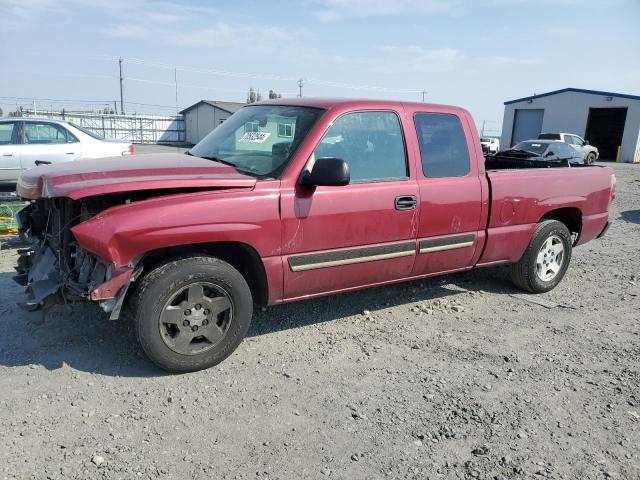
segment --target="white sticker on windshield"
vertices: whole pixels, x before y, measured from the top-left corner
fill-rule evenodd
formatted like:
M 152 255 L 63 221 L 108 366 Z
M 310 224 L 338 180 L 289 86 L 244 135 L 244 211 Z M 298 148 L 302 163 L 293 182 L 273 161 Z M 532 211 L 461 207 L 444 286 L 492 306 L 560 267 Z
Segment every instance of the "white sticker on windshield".
M 271 134 L 266 132 L 246 132 L 239 140 L 240 142 L 261 143 L 265 142 Z

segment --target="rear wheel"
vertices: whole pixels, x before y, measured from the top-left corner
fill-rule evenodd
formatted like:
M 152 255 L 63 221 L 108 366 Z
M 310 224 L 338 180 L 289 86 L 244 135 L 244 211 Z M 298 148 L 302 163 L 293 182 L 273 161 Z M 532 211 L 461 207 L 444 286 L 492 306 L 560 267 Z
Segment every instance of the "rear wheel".
M 572 251 L 572 242 L 571 235 L 568 229 L 563 223 L 553 220 L 544 220 L 537 225 L 531 240 L 520 261 L 513 265 L 511 271 L 511 278 L 515 285 L 521 289 L 535 293 L 543 293 L 551 290 L 561 281 L 565 274 L 570 262 Z
M 202 256 L 194 256 L 171 261 L 155 268 L 140 281 L 128 307 L 133 318 L 139 344 L 149 359 L 161 368 L 173 373 L 197 371 L 220 363 L 234 351 L 243 339 L 250 325 L 253 307 L 251 292 L 243 276 L 233 267 L 220 259 Z
M 595 163 L 596 157 L 595 153 L 591 152 L 586 157 L 585 162 L 587 165 L 591 165 Z

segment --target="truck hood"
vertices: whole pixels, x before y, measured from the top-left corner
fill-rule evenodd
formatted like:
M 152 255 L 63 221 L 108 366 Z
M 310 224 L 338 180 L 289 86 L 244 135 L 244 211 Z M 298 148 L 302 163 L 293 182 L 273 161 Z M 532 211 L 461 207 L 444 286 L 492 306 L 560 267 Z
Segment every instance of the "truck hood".
M 36 167 L 26 171 L 19 178 L 17 188 L 18 196 L 29 199 L 66 197 L 76 200 L 91 196 L 113 193 L 159 189 L 210 188 L 251 188 L 255 186 L 256 178 L 240 173 L 231 166 L 189 155 L 161 153 L 82 160 Z

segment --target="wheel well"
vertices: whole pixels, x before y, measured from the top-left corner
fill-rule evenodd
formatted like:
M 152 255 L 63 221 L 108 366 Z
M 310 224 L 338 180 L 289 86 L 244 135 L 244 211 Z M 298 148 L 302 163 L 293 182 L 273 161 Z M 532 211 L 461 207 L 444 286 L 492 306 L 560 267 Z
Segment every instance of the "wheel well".
M 158 249 L 146 253 L 141 260 L 145 270 L 149 270 L 158 264 L 174 257 L 197 254 L 204 254 L 216 257 L 229 263 L 241 273 L 249 285 L 254 302 L 265 307 L 268 302 L 268 283 L 264 266 L 257 251 L 249 245 L 237 242 L 215 242 L 183 245 Z
M 572 235 L 579 236 L 582 226 L 582 213 L 578 208 L 572 207 L 566 207 L 552 210 L 544 214 L 541 220 L 556 220 L 561 222 L 568 228 Z

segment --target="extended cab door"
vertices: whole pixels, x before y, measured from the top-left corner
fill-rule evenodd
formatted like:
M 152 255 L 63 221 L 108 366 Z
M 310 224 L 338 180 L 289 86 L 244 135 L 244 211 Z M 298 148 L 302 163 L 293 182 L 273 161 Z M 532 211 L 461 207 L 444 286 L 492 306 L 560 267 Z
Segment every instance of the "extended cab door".
M 20 164 L 19 141 L 19 137 L 20 121 L 9 121 L 7 122 L 0 122 L 0 183 L 15 183 L 21 172 Z
M 284 273 L 284 297 L 290 299 L 331 292 L 405 278 L 411 274 L 416 252 L 416 232 L 419 195 L 415 169 L 407 154 L 401 117 L 404 112 L 398 111 L 368 111 L 347 112 L 334 118 L 324 119 L 327 126 L 321 139 L 307 159 L 305 168 L 310 168 L 316 158 L 327 157 L 340 158 L 348 162 L 352 181 L 347 186 L 302 186 L 296 181 L 287 185 L 284 180 L 281 193 Z
M 59 124 L 43 121 L 25 121 L 23 129 L 24 144 L 20 146 L 22 169 L 27 169 L 32 168 L 40 164 L 50 164 L 75 160 L 81 157 L 80 144 L 77 138 L 67 130 Z
M 467 120 L 468 114 L 461 110 L 431 112 L 415 110 L 413 115 L 421 164 L 421 168 L 418 174 L 421 204 L 418 231 L 418 242 L 419 252 L 416 259 L 413 275 L 421 275 L 448 272 L 468 268 L 476 262 L 484 244 L 487 206 L 487 182 L 478 165 L 484 165 L 476 147 L 477 135 Z

